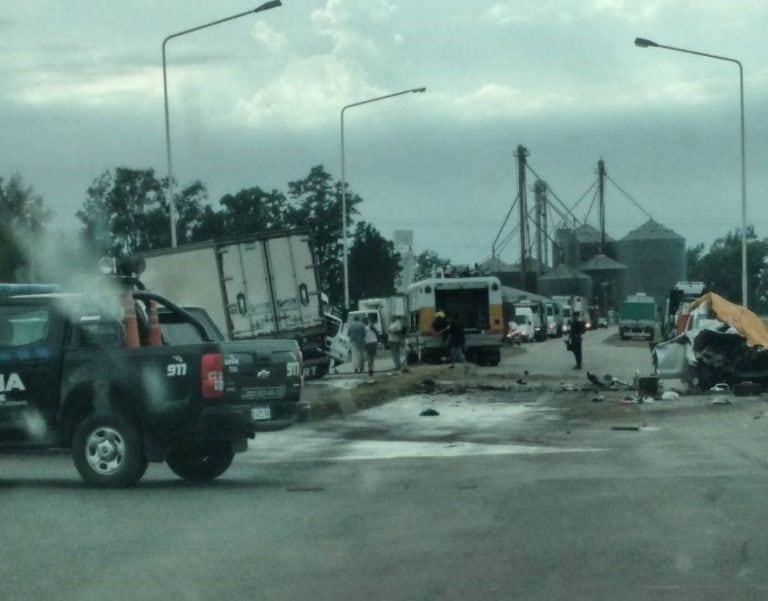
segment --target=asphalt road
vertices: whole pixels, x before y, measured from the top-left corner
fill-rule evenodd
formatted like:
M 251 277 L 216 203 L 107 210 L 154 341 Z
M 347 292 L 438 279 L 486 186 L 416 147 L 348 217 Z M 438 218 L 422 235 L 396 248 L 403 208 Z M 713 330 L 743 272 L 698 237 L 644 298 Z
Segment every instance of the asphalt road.
M 0 580 L 3 599 L 67 600 L 242 599 L 764 599 L 768 590 L 768 545 L 761 531 L 766 519 L 768 408 L 760 398 L 730 398 L 730 405 L 711 405 L 711 397 L 688 397 L 677 401 L 629 406 L 591 403 L 591 392 L 563 393 L 547 385 L 479 391 L 448 384 L 449 394 L 416 394 L 345 418 L 307 424 L 259 437 L 218 482 L 195 486 L 177 479 L 164 465 L 152 465 L 141 484 L 130 490 L 106 491 L 85 488 L 65 454 L 0 454 Z M 596 336 L 589 341 L 621 367 L 615 356 L 647 353 L 647 345 L 615 345 Z M 563 342 L 550 340 L 513 357 L 514 367 L 556 354 Z M 437 410 L 439 416 L 419 417 L 426 408 Z

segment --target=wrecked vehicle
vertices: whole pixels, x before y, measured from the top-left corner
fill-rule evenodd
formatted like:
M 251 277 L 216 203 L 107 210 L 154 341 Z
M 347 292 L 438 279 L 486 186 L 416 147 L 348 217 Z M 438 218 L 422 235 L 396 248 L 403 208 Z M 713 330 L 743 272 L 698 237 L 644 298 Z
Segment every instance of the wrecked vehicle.
M 685 330 L 673 339 L 655 345 L 652 349 L 653 362 L 655 374 L 664 378 L 678 378 L 703 390 L 708 390 L 717 383 L 733 384 L 743 382 L 768 383 L 768 329 L 759 317 L 744 307 L 730 302 L 715 293 L 707 293 L 691 304 Z

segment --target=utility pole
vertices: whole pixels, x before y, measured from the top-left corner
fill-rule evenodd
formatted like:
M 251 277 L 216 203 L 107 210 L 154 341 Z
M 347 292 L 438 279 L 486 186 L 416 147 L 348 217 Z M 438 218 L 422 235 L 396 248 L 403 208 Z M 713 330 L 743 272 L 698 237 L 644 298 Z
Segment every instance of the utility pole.
M 520 257 L 521 277 L 521 288 L 526 290 L 527 278 L 527 255 L 528 233 L 527 212 L 526 189 L 525 179 L 527 150 L 524 146 L 518 144 L 516 156 L 518 164 L 518 192 L 520 215 L 520 231 L 521 253 Z
M 605 177 L 606 175 L 604 162 L 601 158 L 598 162 L 598 180 L 599 202 L 600 237 L 600 253 L 605 255 L 605 244 L 606 240 L 605 225 L 605 204 L 604 189 Z
M 548 266 L 548 249 L 547 236 L 548 232 L 547 225 L 547 184 L 543 180 L 537 179 L 534 184 L 535 206 L 536 249 L 536 257 L 538 264 L 538 272 L 543 273 L 545 266 Z

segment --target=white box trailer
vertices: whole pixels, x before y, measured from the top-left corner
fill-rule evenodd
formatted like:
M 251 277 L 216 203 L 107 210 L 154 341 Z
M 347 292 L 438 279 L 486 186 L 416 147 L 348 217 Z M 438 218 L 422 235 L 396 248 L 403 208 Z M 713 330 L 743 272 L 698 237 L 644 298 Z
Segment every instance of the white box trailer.
M 406 307 L 406 298 L 403 294 L 394 296 L 377 298 L 362 299 L 358 301 L 358 309 L 354 311 L 349 312 L 347 319 L 347 323 L 359 316 L 368 317 L 379 331 L 382 341 L 386 343 L 388 339 L 388 328 L 391 323 L 393 315 L 399 315 L 404 318 L 407 316 Z
M 308 232 L 303 230 L 266 233 L 219 241 L 211 241 L 152 251 L 138 255 L 147 263 L 141 279 L 147 288 L 166 296 L 181 306 L 199 306 L 205 309 L 219 328 L 232 340 L 264 337 L 297 339 L 303 353 L 305 376 L 320 377 L 328 371 L 329 359 L 324 351 L 326 326 L 321 301 L 316 267 Z

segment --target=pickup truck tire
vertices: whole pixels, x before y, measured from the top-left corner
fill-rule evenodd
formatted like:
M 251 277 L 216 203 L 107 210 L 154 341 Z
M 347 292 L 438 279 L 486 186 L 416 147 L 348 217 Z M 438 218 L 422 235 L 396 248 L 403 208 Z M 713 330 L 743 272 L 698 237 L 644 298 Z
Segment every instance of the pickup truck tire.
M 76 428 L 72 443 L 73 460 L 78 471 L 82 478 L 92 484 L 103 487 L 126 487 L 135 484 L 146 472 L 148 461 L 144 452 L 140 430 L 134 422 L 117 412 L 110 414 L 92 414 L 84 418 Z
M 177 475 L 185 480 L 204 481 L 211 480 L 221 475 L 228 469 L 232 462 L 235 454 L 229 442 L 211 443 L 206 446 L 197 448 L 180 448 L 170 450 L 166 455 L 166 461 L 170 469 Z

